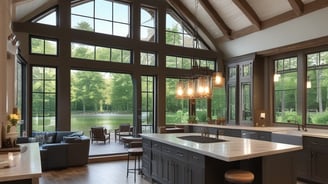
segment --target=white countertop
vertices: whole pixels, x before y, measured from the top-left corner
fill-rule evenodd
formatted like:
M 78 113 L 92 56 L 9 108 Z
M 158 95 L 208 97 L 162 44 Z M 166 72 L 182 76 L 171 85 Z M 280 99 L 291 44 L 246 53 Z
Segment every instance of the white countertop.
M 13 181 L 17 180 L 30 179 L 38 181 L 38 178 L 41 177 L 42 172 L 41 167 L 40 152 L 38 143 L 30 143 L 28 144 L 22 144 L 21 147 L 21 152 L 13 152 L 14 154 L 14 159 L 11 164 L 12 166 L 8 168 L 1 168 L 0 171 L 0 181 Z M 1 153 L 0 156 L 0 160 L 8 160 L 8 153 Z
M 258 127 L 246 126 L 242 126 L 224 125 L 208 124 L 204 123 L 199 123 L 195 124 L 183 124 L 186 126 L 192 126 L 209 127 L 218 128 L 227 129 L 231 129 L 246 130 L 257 131 L 270 132 L 283 131 L 292 130 L 296 130 L 297 132 L 297 127 L 293 128 L 295 127 Z
M 177 137 L 189 135 L 201 135 L 198 133 L 177 133 L 175 134 L 142 134 L 142 137 L 146 138 L 163 143 L 181 148 L 201 154 L 228 162 L 233 161 L 243 160 L 253 158 L 260 157 L 301 150 L 302 146 L 291 145 L 287 144 L 277 143 L 243 138 L 239 138 L 226 136 L 220 136 L 220 139 L 226 140 L 226 142 L 210 143 L 200 143 L 184 140 Z
M 311 128 L 307 128 L 307 131 L 300 130 L 300 131 L 297 130 L 297 126 L 293 127 L 279 127 L 281 126 L 273 127 L 260 127 L 242 126 L 222 125 L 220 125 L 200 123 L 201 124 L 184 124 L 190 126 L 210 127 L 226 129 L 232 129 L 245 130 L 254 131 L 271 132 L 271 133 L 288 135 L 297 136 L 308 136 L 322 138 L 328 138 L 328 129 Z

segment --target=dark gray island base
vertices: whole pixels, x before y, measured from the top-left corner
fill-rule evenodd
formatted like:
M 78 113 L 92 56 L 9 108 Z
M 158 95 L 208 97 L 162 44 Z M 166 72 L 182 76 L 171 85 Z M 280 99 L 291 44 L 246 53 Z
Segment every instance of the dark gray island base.
M 223 136 L 219 138 L 225 140 L 215 143 L 198 143 L 178 138 L 181 136 L 194 135 L 192 134 L 143 134 L 143 146 L 144 152 L 142 160 L 142 167 L 143 173 L 147 179 L 164 184 L 217 184 L 224 183 L 224 175 L 225 171 L 235 168 L 240 168 L 251 171 L 255 174 L 255 179 L 254 184 L 291 184 L 296 183 L 296 179 L 293 167 L 293 158 L 296 152 L 303 148 L 299 146 L 276 143 Z

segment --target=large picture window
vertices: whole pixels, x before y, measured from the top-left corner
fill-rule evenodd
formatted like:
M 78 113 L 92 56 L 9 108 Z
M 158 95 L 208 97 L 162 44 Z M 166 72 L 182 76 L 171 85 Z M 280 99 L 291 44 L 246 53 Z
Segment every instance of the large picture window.
M 120 124 L 125 123 L 129 123 L 132 127 L 133 123 L 133 93 L 132 80 L 129 74 L 112 73 L 76 70 L 71 70 L 71 130 L 76 131 L 82 131 L 89 136 L 90 128 L 93 127 L 103 127 L 112 132 L 119 127 Z M 102 152 L 96 152 L 93 154 L 102 154 Z

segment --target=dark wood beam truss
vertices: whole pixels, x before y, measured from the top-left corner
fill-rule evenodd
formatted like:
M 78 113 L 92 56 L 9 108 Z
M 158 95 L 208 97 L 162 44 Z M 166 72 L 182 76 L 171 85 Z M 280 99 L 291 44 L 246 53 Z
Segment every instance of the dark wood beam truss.
M 259 18 L 256 13 L 247 2 L 246 0 L 233 0 L 234 3 L 245 15 L 257 29 L 260 30 L 261 28 L 261 22 Z
M 217 25 L 224 35 L 226 37 L 229 39 L 231 39 L 231 30 L 226 24 L 224 21 L 213 7 L 209 2 L 208 0 L 199 0 L 204 9 L 205 9 L 216 25 Z
M 291 5 L 292 8 L 294 12 L 297 16 L 301 16 L 303 13 L 304 9 L 304 5 L 301 0 L 288 0 L 290 5 Z

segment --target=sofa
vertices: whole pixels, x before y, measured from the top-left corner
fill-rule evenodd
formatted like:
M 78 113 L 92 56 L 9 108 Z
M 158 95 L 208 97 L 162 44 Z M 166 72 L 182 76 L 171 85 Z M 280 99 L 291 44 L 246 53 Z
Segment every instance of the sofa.
M 55 169 L 61 169 L 74 166 L 79 166 L 86 165 L 88 162 L 89 151 L 90 145 L 90 138 L 86 136 L 81 132 L 59 131 L 53 132 L 37 132 L 33 133 L 33 137 L 34 137 L 36 141 L 40 143 L 40 150 L 42 169 L 43 171 Z

